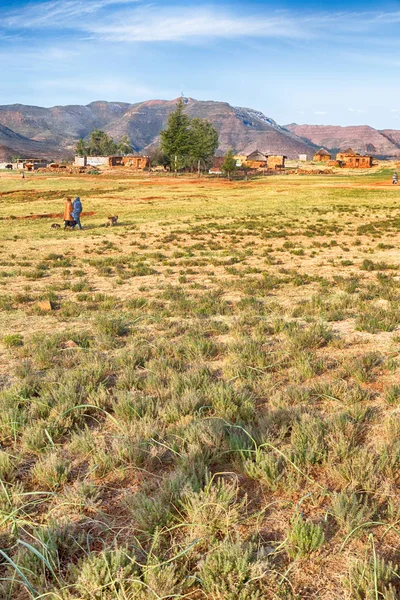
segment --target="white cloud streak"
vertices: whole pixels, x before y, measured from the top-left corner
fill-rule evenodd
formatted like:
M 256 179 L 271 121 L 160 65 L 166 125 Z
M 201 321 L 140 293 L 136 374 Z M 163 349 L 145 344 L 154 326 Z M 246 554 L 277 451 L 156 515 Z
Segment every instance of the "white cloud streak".
M 49 0 L 45 2 L 34 2 L 2 15 L 0 29 L 8 32 L 13 31 L 46 29 L 55 30 L 68 27 L 73 30 L 78 37 L 110 42 L 181 42 L 202 39 L 273 38 L 306 40 L 322 38 L 326 40 L 340 37 L 363 36 L 368 33 L 385 32 L 385 28 L 400 22 L 400 11 L 336 12 L 314 12 L 309 14 L 284 11 L 249 13 L 236 8 L 227 9 L 220 6 L 202 5 L 195 8 L 162 4 L 144 4 L 144 0 Z

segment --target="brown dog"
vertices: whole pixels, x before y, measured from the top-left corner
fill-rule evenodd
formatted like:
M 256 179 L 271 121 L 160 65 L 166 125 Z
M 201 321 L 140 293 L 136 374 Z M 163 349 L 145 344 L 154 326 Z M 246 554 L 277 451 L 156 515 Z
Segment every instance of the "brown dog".
M 108 222 L 106 223 L 106 227 L 113 226 L 117 225 L 118 221 L 118 216 L 109 216 L 108 218 Z
M 56 223 L 54 223 L 50 226 L 52 230 L 53 229 L 59 229 L 60 227 L 60 225 Z

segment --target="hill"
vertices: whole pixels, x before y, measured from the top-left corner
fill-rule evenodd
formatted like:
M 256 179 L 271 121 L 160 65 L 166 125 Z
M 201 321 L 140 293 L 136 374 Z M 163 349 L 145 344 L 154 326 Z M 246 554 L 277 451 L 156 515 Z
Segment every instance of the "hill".
M 344 127 L 338 126 L 312 125 L 299 125 L 294 123 L 285 126 L 286 129 L 303 139 L 306 142 L 321 146 L 334 151 L 342 148 L 346 148 L 350 147 L 361 154 L 365 153 L 374 155 L 380 157 L 400 157 L 400 131 L 392 130 L 384 130 L 380 131 L 366 125 L 360 126 L 348 126 Z
M 78 139 L 87 137 L 95 127 L 101 128 L 118 140 L 127 134 L 135 151 L 142 151 L 159 142 L 159 132 L 164 128 L 170 113 L 175 107 L 177 101 L 151 100 L 145 102 L 133 104 L 114 102 L 94 102 L 86 106 L 74 105 L 46 108 L 17 104 L 0 106 L 0 123 L 19 137 L 4 145 L 11 154 L 17 151 L 30 154 L 37 147 L 36 155 L 41 156 L 45 153 L 53 155 L 55 151 L 67 157 L 71 155 Z M 300 153 L 310 153 L 314 148 L 312 143 L 303 140 L 293 133 L 281 127 L 272 119 L 253 109 L 234 107 L 224 102 L 202 101 L 186 98 L 187 111 L 190 116 L 204 118 L 210 120 L 218 130 L 220 137 L 219 153 L 224 153 L 229 147 L 240 153 L 249 153 L 255 149 L 272 154 L 283 154 L 293 158 Z M 22 145 L 21 135 L 27 141 Z M 39 148 L 33 142 L 43 144 Z
M 46 143 L 34 140 L 19 134 L 4 125 L 0 124 L 0 160 L 9 160 L 14 155 L 21 155 L 40 158 L 47 156 L 51 153 L 55 157 L 59 156 L 60 152 L 52 143 Z

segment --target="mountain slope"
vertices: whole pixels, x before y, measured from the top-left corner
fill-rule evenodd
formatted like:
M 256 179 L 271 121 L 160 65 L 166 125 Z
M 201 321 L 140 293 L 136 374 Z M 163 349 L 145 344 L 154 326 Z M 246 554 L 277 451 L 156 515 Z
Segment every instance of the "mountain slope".
M 33 158 L 37 158 L 48 157 L 50 151 L 52 157 L 56 157 L 60 156 L 59 150 L 46 143 L 32 140 L 11 130 L 10 128 L 0 124 L 0 160 L 9 160 L 14 155 L 26 156 L 28 155 Z
M 127 134 L 134 149 L 140 151 L 159 142 L 159 132 L 165 127 L 169 113 L 175 109 L 176 101 L 151 100 L 145 102 L 133 104 L 115 102 L 94 102 L 86 106 L 73 105 L 48 108 L 29 106 L 19 104 L 0 106 L 0 123 L 32 141 L 45 143 L 49 153 L 53 155 L 56 148 L 63 155 L 70 155 L 78 139 L 86 137 L 95 127 L 103 129 L 117 141 Z M 258 111 L 247 108 L 237 108 L 223 102 L 199 101 L 189 98 L 185 100 L 188 116 L 209 119 L 218 130 L 220 138 L 219 154 L 224 153 L 229 147 L 240 153 L 249 153 L 256 149 L 271 154 L 284 154 L 290 157 L 296 157 L 300 153 L 311 153 L 313 149 L 312 143 L 304 141 L 291 132 L 284 129 L 275 122 Z M 25 152 L 31 153 L 28 143 Z M 14 144 L 6 145 L 14 150 Z
M 343 127 L 339 126 L 307 125 L 290 124 L 285 126 L 288 130 L 307 141 L 330 150 L 336 150 L 350 147 L 357 152 L 364 154 L 372 154 L 379 157 L 396 157 L 400 156 L 400 133 L 393 130 L 380 131 L 368 126 L 351 126 Z
M 219 132 L 219 153 L 225 152 L 231 147 L 237 152 L 247 154 L 257 149 L 268 154 L 285 154 L 290 157 L 296 157 L 300 153 L 309 153 L 313 145 L 300 139 L 295 135 L 279 126 L 276 122 L 257 111 L 251 109 L 234 107 L 225 102 L 199 101 L 188 97 L 185 101 L 187 114 L 191 117 L 203 118 L 210 120 Z M 153 100 L 131 106 L 121 118 L 105 129 L 114 139 L 118 139 L 127 134 L 134 145 L 135 150 L 140 150 L 159 142 L 159 132 L 165 127 L 169 114 L 176 108 L 176 100 L 171 101 Z

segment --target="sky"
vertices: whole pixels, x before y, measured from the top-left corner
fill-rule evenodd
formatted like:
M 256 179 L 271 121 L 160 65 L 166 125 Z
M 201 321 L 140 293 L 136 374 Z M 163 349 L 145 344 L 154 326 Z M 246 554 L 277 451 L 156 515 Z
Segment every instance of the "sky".
M 182 94 L 200 100 L 215 100 L 259 110 L 281 124 L 296 123 L 347 125 L 367 124 L 380 129 L 389 128 L 400 129 L 400 1 L 377 1 L 328 2 L 281 0 L 277 2 L 258 0 L 203 2 L 196 0 L 52 0 L 48 1 L 0 0 L 0 104 L 18 103 L 43 106 L 85 104 L 97 100 L 139 102 L 151 99 L 173 99 Z

